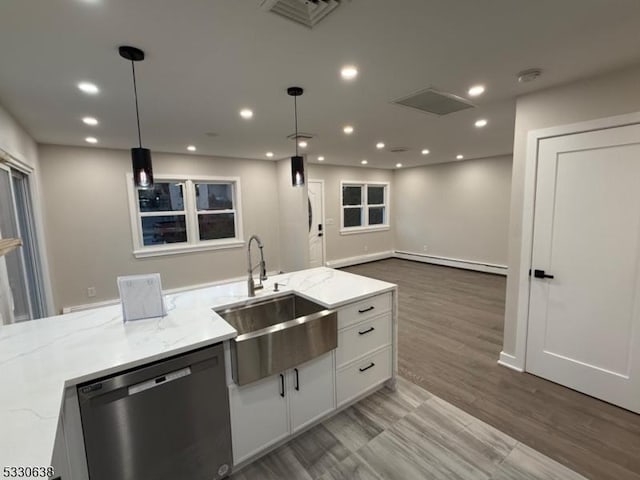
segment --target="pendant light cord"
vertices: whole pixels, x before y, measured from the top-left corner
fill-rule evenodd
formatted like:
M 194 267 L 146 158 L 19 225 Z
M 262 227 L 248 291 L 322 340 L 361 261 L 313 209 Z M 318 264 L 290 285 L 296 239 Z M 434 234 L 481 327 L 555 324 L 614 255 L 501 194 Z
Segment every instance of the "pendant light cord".
M 139 145 L 141 149 L 142 147 L 141 135 L 140 122 L 138 102 L 137 87 L 136 81 L 135 66 L 134 61 L 131 61 L 132 66 L 133 80 L 134 91 L 136 111 L 136 116 L 138 133 Z
M 295 142 L 296 156 L 298 156 L 298 129 L 297 108 L 297 96 L 294 96 L 294 108 L 295 128 Z

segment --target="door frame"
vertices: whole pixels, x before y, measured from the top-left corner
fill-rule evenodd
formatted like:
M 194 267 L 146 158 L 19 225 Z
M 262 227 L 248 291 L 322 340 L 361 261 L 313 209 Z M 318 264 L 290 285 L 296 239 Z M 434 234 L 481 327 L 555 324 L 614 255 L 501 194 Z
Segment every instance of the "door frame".
M 37 255 L 41 270 L 40 273 L 42 277 L 40 280 L 42 285 L 44 300 L 44 312 L 45 316 L 50 316 L 56 313 L 54 308 L 53 293 L 48 258 L 46 252 L 46 239 L 44 225 L 44 219 L 42 209 L 41 183 L 38 170 L 21 160 L 15 157 L 5 150 L 0 147 L 0 163 L 27 175 L 29 192 L 33 209 L 34 232 L 37 240 Z
M 326 247 L 326 243 L 327 229 L 325 218 L 326 220 L 326 212 L 325 189 L 325 183 L 324 179 L 310 179 L 306 182 L 311 183 L 319 183 L 321 191 L 321 205 L 322 211 L 321 218 L 323 227 L 322 244 L 322 253 L 323 255 L 322 266 L 326 266 L 327 262 Z M 308 190 L 308 184 L 306 189 Z M 308 191 L 307 192 L 307 198 L 308 196 Z
M 527 336 L 529 319 L 530 295 L 530 282 L 529 271 L 532 267 L 533 243 L 535 208 L 535 195 L 537 184 L 538 155 L 540 142 L 550 138 L 640 124 L 640 112 L 632 113 L 565 125 L 535 130 L 528 132 L 523 189 L 522 225 L 518 279 L 518 295 L 516 319 L 516 342 L 514 355 L 501 351 L 499 362 L 502 365 L 524 373 L 526 367 Z

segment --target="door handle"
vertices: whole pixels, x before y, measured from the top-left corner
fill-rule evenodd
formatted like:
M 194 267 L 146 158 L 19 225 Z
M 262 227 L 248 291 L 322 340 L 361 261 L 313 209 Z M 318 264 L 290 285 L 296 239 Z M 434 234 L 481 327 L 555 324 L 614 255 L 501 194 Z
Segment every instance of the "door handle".
M 323 237 L 323 233 L 321 231 L 319 234 L 318 232 L 318 237 Z
M 280 374 L 281 387 L 280 396 L 284 398 L 285 396 L 285 392 L 284 375 L 282 374 Z
M 296 381 L 295 386 L 295 390 L 298 391 L 300 390 L 299 385 L 299 372 L 297 368 L 294 368 Z
M 534 277 L 537 278 L 543 279 L 546 278 L 550 279 L 554 279 L 554 275 L 546 274 L 547 273 L 543 270 L 539 270 L 537 269 L 535 270 L 534 271 Z

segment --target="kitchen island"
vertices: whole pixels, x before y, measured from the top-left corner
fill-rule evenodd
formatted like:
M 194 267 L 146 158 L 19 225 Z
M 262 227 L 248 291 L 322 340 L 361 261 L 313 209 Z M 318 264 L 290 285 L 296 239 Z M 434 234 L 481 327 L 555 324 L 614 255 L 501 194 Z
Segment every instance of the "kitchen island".
M 261 299 L 294 293 L 331 309 L 342 309 L 345 313 L 341 332 L 348 331 L 354 322 L 346 319 L 353 305 L 387 293 L 390 300 L 389 315 L 392 319 L 390 377 L 392 382 L 397 370 L 396 325 L 397 298 L 396 285 L 322 267 L 271 277 L 265 283 L 265 288 L 258 291 L 255 298 L 248 298 L 246 282 L 237 282 L 193 290 L 166 296 L 168 314 L 162 318 L 123 323 L 121 309 L 118 305 L 53 317 L 0 328 L 0 380 L 3 386 L 0 396 L 0 466 L 46 466 L 62 461 L 51 457 L 62 435 L 72 443 L 77 432 L 63 431 L 63 417 L 73 415 L 75 386 L 82 383 L 233 338 L 238 333 L 212 310 L 248 304 Z M 74 453 L 81 464 L 82 455 L 69 451 L 70 474 L 62 478 L 85 479 L 74 464 Z M 333 408 L 340 408 L 357 399 L 359 395 L 351 395 Z M 262 452 L 255 450 L 238 460 L 246 461 Z M 228 374 L 230 392 L 236 387 Z M 232 422 L 234 409 L 232 392 L 231 398 Z M 343 362 L 345 370 L 352 364 Z M 274 292 L 275 282 L 280 287 Z

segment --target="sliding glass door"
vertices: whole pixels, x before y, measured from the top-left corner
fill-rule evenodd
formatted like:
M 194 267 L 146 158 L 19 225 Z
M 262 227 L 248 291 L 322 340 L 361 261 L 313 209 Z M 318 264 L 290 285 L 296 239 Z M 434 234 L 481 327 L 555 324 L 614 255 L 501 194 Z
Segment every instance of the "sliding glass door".
M 29 176 L 21 172 L 10 168 L 5 165 L 0 165 L 0 238 L 20 238 L 24 245 L 4 256 L 4 262 L 0 262 L 0 289 L 4 285 L 4 291 L 0 292 L 0 298 L 4 305 L 0 305 L 2 312 L 2 322 L 6 324 L 28 320 L 44 316 L 46 308 L 38 249 L 29 185 Z M 8 292 L 5 284 L 8 283 Z

